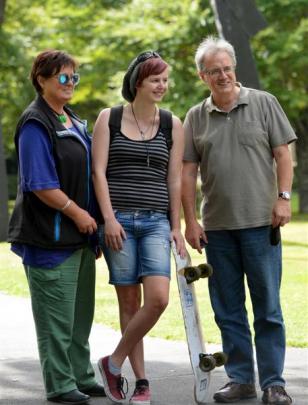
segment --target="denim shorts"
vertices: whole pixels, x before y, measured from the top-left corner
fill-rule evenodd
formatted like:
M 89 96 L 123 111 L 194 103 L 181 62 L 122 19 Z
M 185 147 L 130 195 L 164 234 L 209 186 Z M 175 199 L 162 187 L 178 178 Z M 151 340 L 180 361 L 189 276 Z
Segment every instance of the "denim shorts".
M 105 245 L 104 230 L 104 225 L 99 227 L 99 243 L 104 255 L 110 274 L 109 283 L 116 285 L 132 285 L 141 282 L 143 276 L 164 276 L 170 278 L 170 225 L 166 214 L 153 211 L 131 210 L 133 211 L 121 211 L 115 210 L 115 216 L 117 220 L 122 226 L 126 234 L 126 240 L 123 240 L 123 248 L 119 251 L 115 251 L 109 248 Z

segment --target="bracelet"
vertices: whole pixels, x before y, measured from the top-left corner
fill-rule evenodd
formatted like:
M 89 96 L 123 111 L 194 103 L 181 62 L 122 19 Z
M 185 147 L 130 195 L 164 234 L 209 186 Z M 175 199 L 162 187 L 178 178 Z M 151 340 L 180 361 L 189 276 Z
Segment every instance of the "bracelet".
M 72 202 L 72 200 L 70 199 L 68 199 L 65 205 L 61 208 L 60 209 L 61 213 L 62 212 L 68 208 Z

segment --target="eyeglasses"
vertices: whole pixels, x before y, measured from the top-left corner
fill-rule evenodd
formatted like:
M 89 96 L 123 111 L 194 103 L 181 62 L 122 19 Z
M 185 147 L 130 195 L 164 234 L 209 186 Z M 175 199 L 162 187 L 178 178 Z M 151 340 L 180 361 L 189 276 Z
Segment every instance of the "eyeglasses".
M 235 66 L 234 65 L 230 65 L 222 68 L 216 68 L 209 70 L 205 69 L 205 74 L 206 74 L 212 77 L 217 77 L 221 74 L 223 73 L 226 74 L 233 72 L 235 70 Z
M 56 75 L 58 82 L 62 85 L 67 85 L 70 81 L 74 84 L 72 85 L 76 85 L 79 83 L 80 79 L 80 75 L 76 73 L 71 75 L 65 74 L 66 73 L 62 73 L 58 75 Z
M 136 62 L 137 64 L 144 62 L 149 59 L 152 58 L 160 58 L 160 56 L 157 52 L 153 51 L 147 51 L 138 55 Z

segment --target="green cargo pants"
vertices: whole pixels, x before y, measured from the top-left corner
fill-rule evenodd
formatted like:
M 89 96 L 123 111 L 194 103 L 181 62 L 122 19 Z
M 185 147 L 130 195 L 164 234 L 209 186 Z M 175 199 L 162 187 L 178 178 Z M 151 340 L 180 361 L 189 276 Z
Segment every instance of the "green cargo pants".
M 47 398 L 51 398 L 78 388 L 81 389 L 88 388 L 96 384 L 93 368 L 90 361 L 90 352 L 88 340 L 93 322 L 95 299 L 95 256 L 90 249 L 84 248 L 76 251 L 60 265 L 51 269 L 37 268 L 29 266 L 25 266 L 31 296 L 32 308 L 36 330 L 39 354 L 43 377 Z

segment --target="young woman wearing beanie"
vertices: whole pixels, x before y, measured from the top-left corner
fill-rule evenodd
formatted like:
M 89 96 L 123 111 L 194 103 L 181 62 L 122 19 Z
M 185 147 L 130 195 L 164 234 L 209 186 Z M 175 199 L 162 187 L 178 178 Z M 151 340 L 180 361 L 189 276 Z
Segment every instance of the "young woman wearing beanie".
M 170 242 L 175 241 L 178 253 L 185 256 L 185 246 L 180 227 L 181 170 L 183 150 L 183 129 L 180 120 L 169 112 L 158 108 L 157 104 L 162 100 L 168 89 L 168 64 L 155 52 L 149 51 L 142 53 L 131 62 L 123 81 L 122 94 L 129 104 L 102 110 L 95 124 L 92 149 L 93 157 L 93 181 L 104 223 L 100 228 L 101 234 L 101 246 L 110 272 L 110 281 L 115 287 L 118 299 L 122 337 L 113 353 L 99 360 L 98 364 L 104 383 L 106 393 L 111 400 L 120 403 L 125 399 L 121 367 L 128 356 L 136 378 L 135 390 L 129 401 L 131 405 L 150 405 L 150 389 L 145 373 L 143 343 L 143 338 L 156 323 L 168 304 L 170 275 Z

